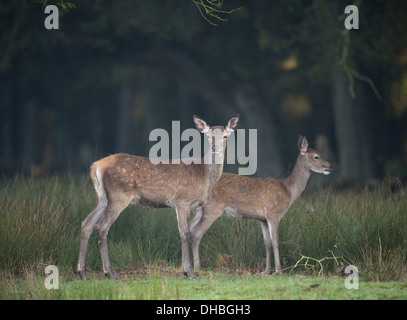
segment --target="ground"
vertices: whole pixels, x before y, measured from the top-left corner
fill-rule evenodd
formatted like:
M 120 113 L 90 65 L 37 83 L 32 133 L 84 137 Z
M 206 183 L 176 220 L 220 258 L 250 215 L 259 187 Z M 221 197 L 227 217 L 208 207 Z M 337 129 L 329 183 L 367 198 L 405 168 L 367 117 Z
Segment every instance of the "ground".
M 71 271 L 60 271 L 59 288 L 47 290 L 44 285 L 45 274 L 37 276 L 28 272 L 20 279 L 2 279 L 1 299 L 20 299 L 95 300 L 117 300 L 246 300 L 278 300 L 282 299 L 295 300 L 321 299 L 326 300 L 368 300 L 407 299 L 407 282 L 378 282 L 359 280 L 359 289 L 347 289 L 345 285 L 346 277 L 335 275 L 320 276 L 289 273 L 281 275 L 269 275 L 247 272 L 241 270 L 236 273 L 226 269 L 207 270 L 196 272 L 197 281 L 187 280 L 180 269 L 168 266 L 147 266 L 137 268 L 128 268 L 114 271 L 118 277 L 117 281 L 106 279 L 100 271 L 89 271 L 89 280 L 81 280 Z

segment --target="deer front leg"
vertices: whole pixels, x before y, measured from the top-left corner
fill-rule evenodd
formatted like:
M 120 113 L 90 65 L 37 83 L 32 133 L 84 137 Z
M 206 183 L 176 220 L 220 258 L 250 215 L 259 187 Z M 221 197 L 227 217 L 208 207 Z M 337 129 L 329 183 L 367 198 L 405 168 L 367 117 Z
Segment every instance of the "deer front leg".
M 194 269 L 199 270 L 201 269 L 200 261 L 199 248 L 200 242 L 203 236 L 213 223 L 222 213 L 222 209 L 211 206 L 205 206 L 197 209 L 197 215 L 200 214 L 200 218 L 197 222 L 193 220 L 191 223 L 191 228 L 192 248 L 194 263 Z
M 279 218 L 274 216 L 272 218 L 268 219 L 267 220 L 268 227 L 272 244 L 274 254 L 275 266 L 275 272 L 277 273 L 281 273 L 281 267 L 279 253 L 279 241 L 278 232 Z
M 192 272 L 192 268 L 190 259 L 189 250 L 190 233 L 188 221 L 188 217 L 191 209 L 190 206 L 182 206 L 178 205 L 176 208 L 178 227 L 180 235 L 182 247 L 182 266 L 184 273 L 188 278 L 192 280 L 196 280 Z
M 270 274 L 271 270 L 271 255 L 272 241 L 270 235 L 269 229 L 268 227 L 268 223 L 264 221 L 262 221 L 261 224 L 264 240 L 266 252 L 266 267 L 265 272 L 269 274 Z

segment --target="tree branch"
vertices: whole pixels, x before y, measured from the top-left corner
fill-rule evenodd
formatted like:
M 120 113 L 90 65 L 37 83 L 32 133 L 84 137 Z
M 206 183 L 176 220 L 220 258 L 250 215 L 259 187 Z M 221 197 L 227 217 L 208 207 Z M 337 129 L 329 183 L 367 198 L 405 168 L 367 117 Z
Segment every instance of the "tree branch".
M 219 25 L 210 20 L 209 16 L 210 17 L 216 20 L 218 20 L 224 22 L 228 21 L 228 19 L 221 17 L 220 14 L 228 15 L 231 14 L 236 11 L 242 9 L 242 7 L 241 7 L 227 11 L 221 9 L 223 5 L 224 0 L 191 0 L 197 7 L 202 17 L 209 23 L 214 26 L 218 26 Z
M 350 30 L 346 29 L 342 31 L 343 39 L 342 53 L 339 62 L 339 66 L 342 67 L 347 76 L 349 80 L 349 90 L 353 99 L 356 96 L 354 88 L 354 77 L 362 81 L 366 81 L 370 86 L 378 99 L 382 101 L 381 95 L 380 95 L 378 90 L 371 79 L 368 77 L 360 74 L 349 66 L 347 62 L 348 62 L 348 56 L 350 37 Z M 362 4 L 362 0 L 356 0 L 354 4 L 358 7 Z

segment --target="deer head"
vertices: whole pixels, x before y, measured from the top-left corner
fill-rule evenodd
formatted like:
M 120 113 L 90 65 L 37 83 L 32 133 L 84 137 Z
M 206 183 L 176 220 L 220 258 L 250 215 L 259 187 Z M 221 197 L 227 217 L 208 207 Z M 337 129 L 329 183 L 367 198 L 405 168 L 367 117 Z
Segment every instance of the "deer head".
M 223 157 L 226 147 L 226 142 L 231 133 L 235 131 L 237 127 L 239 120 L 239 115 L 232 117 L 228 122 L 226 128 L 222 126 L 216 126 L 210 127 L 205 121 L 198 117 L 199 116 L 194 115 L 193 117 L 196 128 L 202 133 L 206 134 L 212 155 L 215 156 L 215 163 L 218 164 L 223 163 Z
M 309 170 L 317 173 L 321 173 L 325 175 L 329 175 L 332 169 L 332 165 L 327 161 L 322 158 L 314 149 L 308 148 L 308 142 L 305 136 L 300 135 L 298 139 L 298 143 L 297 144 L 300 151 L 300 157 L 302 161 Z

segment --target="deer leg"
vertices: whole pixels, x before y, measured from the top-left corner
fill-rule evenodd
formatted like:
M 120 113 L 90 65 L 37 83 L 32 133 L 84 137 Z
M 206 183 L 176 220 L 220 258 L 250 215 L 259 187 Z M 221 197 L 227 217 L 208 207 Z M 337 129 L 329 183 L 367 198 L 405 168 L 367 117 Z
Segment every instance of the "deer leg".
M 269 230 L 274 254 L 275 265 L 275 269 L 276 273 L 281 273 L 281 267 L 279 253 L 279 244 L 278 231 L 279 219 L 274 217 L 272 218 L 267 220 Z
M 202 207 L 197 207 L 196 210 L 196 214 L 193 219 L 189 222 L 189 226 L 191 232 L 192 230 L 200 220 L 202 216 Z
M 272 241 L 270 235 L 270 233 L 268 227 L 268 223 L 264 221 L 262 221 L 261 224 L 264 240 L 266 251 L 266 267 L 265 271 L 266 273 L 270 273 L 271 271 L 271 253 Z
M 178 226 L 179 231 L 181 240 L 182 248 L 182 267 L 186 276 L 191 280 L 195 280 L 192 270 L 189 252 L 190 231 L 189 229 L 188 218 L 190 211 L 190 206 L 176 206 L 176 210 Z
M 96 207 L 84 220 L 81 225 L 81 230 L 80 249 L 77 270 L 82 279 L 86 279 L 86 254 L 89 240 L 91 233 L 92 233 L 96 223 L 98 222 L 105 211 L 107 207 L 107 199 L 100 199 Z
M 108 208 L 103 216 L 96 225 L 95 228 L 97 233 L 98 241 L 99 248 L 102 260 L 104 273 L 108 278 L 112 279 L 116 279 L 112 270 L 108 252 L 107 239 L 108 232 L 111 226 L 116 220 L 122 211 L 129 205 L 130 199 L 128 201 L 120 202 L 118 201 L 112 204 L 109 202 Z
M 222 209 L 217 209 L 208 207 L 201 208 L 201 216 L 199 221 L 194 224 L 191 223 L 192 226 L 191 231 L 192 244 L 192 248 L 194 263 L 194 269 L 199 270 L 201 269 L 200 260 L 199 248 L 200 242 L 203 236 L 213 223 L 222 213 Z

